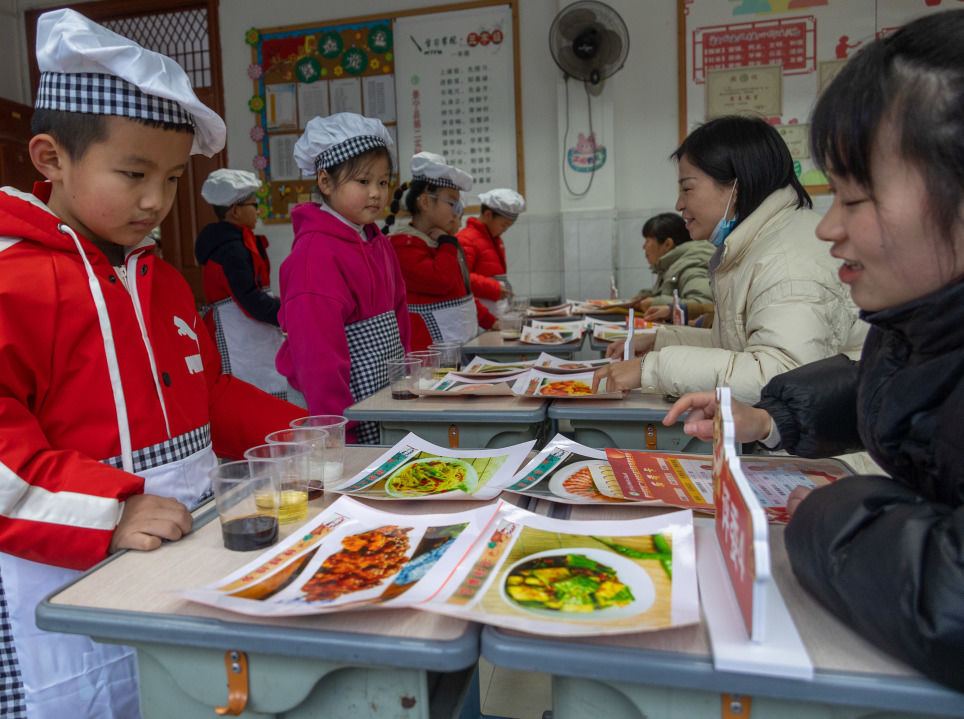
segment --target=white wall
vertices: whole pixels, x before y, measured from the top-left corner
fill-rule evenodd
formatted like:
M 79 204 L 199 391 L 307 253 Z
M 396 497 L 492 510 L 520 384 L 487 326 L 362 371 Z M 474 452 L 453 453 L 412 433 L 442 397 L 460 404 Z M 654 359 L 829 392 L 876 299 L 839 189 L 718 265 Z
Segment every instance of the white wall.
M 572 293 L 596 297 L 608 294 L 608 278 L 615 270 L 622 295 L 627 295 L 652 281 L 641 250 L 640 226 L 650 215 L 673 208 L 675 201 L 676 167 L 666 159 L 677 144 L 676 0 L 608 0 L 629 26 L 630 48 L 625 67 L 608 80 L 600 100 L 612 104 L 613 137 L 607 148 L 612 165 L 614 193 L 611 209 L 572 216 L 575 205 L 560 189 L 561 140 L 557 118 L 561 75 L 548 49 L 548 29 L 558 9 L 570 3 L 563 0 L 520 0 L 519 19 L 522 109 L 527 211 L 505 235 L 511 279 L 518 293 L 537 295 Z M 286 0 L 266 3 L 261 0 L 225 0 L 219 7 L 229 163 L 236 168 L 250 168 L 255 147 L 248 135 L 254 119 L 247 107 L 253 85 L 246 74 L 251 49 L 244 41 L 244 32 L 252 27 L 271 27 L 449 4 L 449 0 L 356 0 L 345 6 L 308 0 Z M 15 59 L 20 81 L 0 79 L 0 95 L 23 102 L 29 98 L 26 60 L 22 48 L 23 10 L 57 5 L 49 0 L 0 0 L 0 14 L 16 13 L 17 33 L 9 31 L 10 22 L 3 21 L 0 40 L 21 45 Z M 269 236 L 277 288 L 277 269 L 291 247 L 291 225 L 267 225 L 262 230 Z M 582 90 L 571 81 L 570 92 Z

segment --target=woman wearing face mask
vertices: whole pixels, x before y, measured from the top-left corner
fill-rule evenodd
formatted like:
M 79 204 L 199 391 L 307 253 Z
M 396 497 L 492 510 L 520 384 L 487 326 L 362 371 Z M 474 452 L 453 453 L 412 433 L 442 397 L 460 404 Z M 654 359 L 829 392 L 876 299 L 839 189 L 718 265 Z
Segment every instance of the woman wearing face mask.
M 598 370 L 595 385 L 605 376 L 609 390 L 642 387 L 644 392 L 679 395 L 691 391 L 729 385 L 736 399 L 755 403 L 768 379 L 795 367 L 843 352 L 857 356 L 867 330 L 845 286 L 838 280 L 836 263 L 829 258 L 814 234 L 820 216 L 811 209 L 812 202 L 795 175 L 789 150 L 776 130 L 761 119 L 732 116 L 714 119 L 693 131 L 671 156 L 678 161 L 679 198 L 676 205 L 694 241 L 707 240 L 718 247 L 710 261 L 711 286 L 717 309 L 712 329 L 663 325 L 654 333 L 638 334 L 634 340 L 636 358 Z M 609 357 L 622 355 L 622 343 L 615 343 L 606 351 Z

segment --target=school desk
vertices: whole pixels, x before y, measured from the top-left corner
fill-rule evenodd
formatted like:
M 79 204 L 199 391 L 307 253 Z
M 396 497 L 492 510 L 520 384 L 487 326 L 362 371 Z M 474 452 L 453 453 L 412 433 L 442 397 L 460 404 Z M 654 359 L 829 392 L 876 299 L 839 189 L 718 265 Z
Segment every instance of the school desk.
M 469 448 L 498 448 L 534 439 L 540 444 L 548 435 L 549 429 L 546 413 L 549 400 L 511 396 L 488 396 L 422 397 L 406 400 L 396 400 L 391 397 L 390 388 L 385 388 L 344 410 L 344 416 L 353 421 L 376 421 L 380 426 L 382 444 L 393 445 L 411 431 L 424 439 L 442 446 Z
M 542 352 L 567 359 L 572 359 L 577 351 L 581 348 L 585 333 L 576 341 L 563 344 L 552 345 L 525 343 L 515 340 L 504 339 L 498 331 L 486 331 L 462 345 L 462 352 L 467 362 L 475 356 L 480 356 L 502 362 L 523 359 L 529 359 L 537 357 Z
M 601 448 L 648 449 L 676 452 L 699 453 L 712 453 L 712 445 L 687 435 L 683 431 L 683 422 L 678 422 L 666 428 L 661 422 L 672 403 L 662 395 L 646 394 L 634 389 L 621 399 L 558 399 L 553 401 L 548 410 L 548 417 L 555 421 L 568 420 L 573 427 L 575 440 L 590 447 Z
M 223 548 L 220 526 L 212 505 L 199 509 L 192 534 L 152 552 L 123 552 L 102 563 L 46 599 L 37 610 L 38 625 L 43 629 L 88 635 L 100 641 L 130 645 L 137 651 L 144 719 L 211 719 L 215 707 L 227 705 L 232 664 L 247 663 L 248 693 L 246 717 L 350 717 L 354 719 L 455 717 L 478 658 L 478 626 L 469 622 L 415 610 L 368 611 L 270 619 L 247 616 L 192 603 L 169 593 L 174 589 L 196 587 L 214 581 L 255 558 L 258 552 L 235 552 Z M 385 450 L 349 447 L 345 456 L 345 476 L 353 475 Z M 392 512 L 443 511 L 438 504 L 391 502 Z M 470 503 L 447 503 L 444 512 L 466 509 Z M 321 509 L 324 499 L 309 504 L 312 515 Z M 300 525 L 281 526 L 283 537 Z
M 813 681 L 718 671 L 714 668 L 709 638 L 703 624 L 653 632 L 594 638 L 549 638 L 486 627 L 482 631 L 482 654 L 489 662 L 510 669 L 537 669 L 552 675 L 553 719 L 707 719 L 712 717 L 762 719 L 891 719 L 926 716 L 964 716 L 964 695 L 931 681 L 874 647 L 820 606 L 799 586 L 792 574 L 783 543 L 782 526 L 770 525 L 771 570 L 815 668 Z M 576 520 L 613 519 L 612 510 L 558 504 L 552 516 L 569 516 Z M 706 546 L 697 534 L 697 553 Z M 697 526 L 713 520 L 696 519 Z M 626 507 L 618 516 L 627 518 Z

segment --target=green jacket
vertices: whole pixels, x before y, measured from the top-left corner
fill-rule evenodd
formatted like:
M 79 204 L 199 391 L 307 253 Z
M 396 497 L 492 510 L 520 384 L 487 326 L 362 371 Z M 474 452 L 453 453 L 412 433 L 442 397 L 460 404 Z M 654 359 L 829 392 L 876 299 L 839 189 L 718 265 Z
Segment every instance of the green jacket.
M 673 291 L 677 290 L 681 300 L 705 303 L 712 303 L 713 299 L 710 286 L 708 264 L 715 251 L 716 247 L 707 241 L 697 241 L 691 240 L 674 248 L 658 259 L 653 269 L 658 277 L 653 289 L 641 291 L 642 297 L 653 297 L 653 305 L 667 305 L 673 303 Z

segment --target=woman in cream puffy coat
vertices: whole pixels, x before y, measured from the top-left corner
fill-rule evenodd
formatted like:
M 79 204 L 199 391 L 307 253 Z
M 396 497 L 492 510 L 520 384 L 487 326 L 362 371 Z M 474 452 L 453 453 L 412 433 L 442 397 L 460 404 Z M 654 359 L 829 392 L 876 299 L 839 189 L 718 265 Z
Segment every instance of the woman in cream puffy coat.
M 717 310 L 712 329 L 663 326 L 654 333 L 638 335 L 634 344 L 637 358 L 599 370 L 597 380 L 608 376 L 611 389 L 641 387 L 646 392 L 676 395 L 726 385 L 737 399 L 755 403 L 763 386 L 776 375 L 806 363 L 841 353 L 858 354 L 867 331 L 847 290 L 837 276 L 837 266 L 814 235 L 820 216 L 811 209 L 811 200 L 795 176 L 788 148 L 775 130 L 762 120 L 740 117 L 722 117 L 707 123 L 691 133 L 673 155 L 679 162 L 679 198 L 676 208 L 683 215 L 693 240 L 709 240 L 719 247 L 710 264 L 712 288 Z M 622 352 L 621 345 L 610 347 L 609 356 Z

